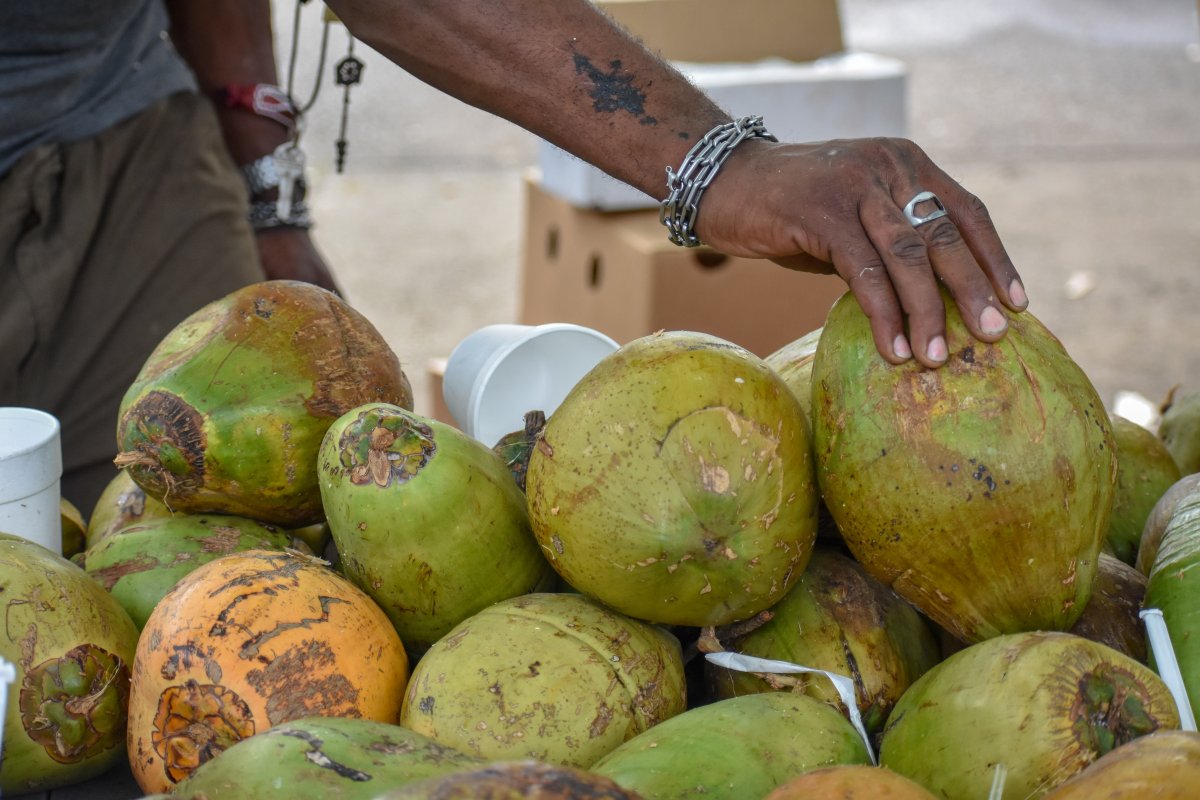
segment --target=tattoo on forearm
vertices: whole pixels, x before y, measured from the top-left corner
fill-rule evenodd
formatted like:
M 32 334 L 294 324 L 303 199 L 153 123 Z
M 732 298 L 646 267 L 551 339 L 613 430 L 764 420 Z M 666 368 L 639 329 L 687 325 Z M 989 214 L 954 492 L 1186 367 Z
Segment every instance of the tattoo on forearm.
M 656 125 L 658 121 L 655 117 L 647 115 L 645 111 L 645 93 L 637 89 L 633 84 L 633 75 L 621 75 L 621 60 L 614 60 L 609 63 L 610 71 L 605 72 L 595 66 L 589 58 L 576 52 L 574 59 L 575 73 L 586 76 L 592 83 L 590 94 L 593 100 L 593 107 L 598 112 L 614 113 L 622 110 L 635 116 L 642 125 Z

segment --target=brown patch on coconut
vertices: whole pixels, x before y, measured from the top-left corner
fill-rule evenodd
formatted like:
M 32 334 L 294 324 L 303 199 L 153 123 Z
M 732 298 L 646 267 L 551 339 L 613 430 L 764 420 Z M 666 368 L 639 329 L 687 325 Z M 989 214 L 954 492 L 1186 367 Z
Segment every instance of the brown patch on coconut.
M 267 716 L 272 725 L 308 716 L 362 717 L 358 704 L 359 693 L 345 676 L 330 671 L 336 664 L 336 656 L 326 643 L 311 640 L 304 648 L 293 648 L 272 659 L 260 669 L 251 670 L 246 675 L 246 681 L 258 692 L 267 698 Z
M 119 440 L 135 442 L 134 449 L 120 452 L 113 461 L 119 469 L 128 469 L 138 484 L 167 503 L 171 495 L 188 494 L 196 490 L 204 482 L 206 441 L 203 418 L 197 410 L 178 396 L 168 392 L 156 390 L 148 393 L 122 416 Z M 128 431 L 129 424 L 136 424 L 136 431 Z
M 104 568 L 89 572 L 92 578 L 100 582 L 106 590 L 111 591 L 119 580 L 128 575 L 142 572 L 153 569 L 159 566 L 158 559 L 148 555 L 143 555 L 138 557 L 116 563 Z
M 357 312 L 330 293 L 327 304 L 328 313 L 314 317 L 310 323 L 297 331 L 294 338 L 298 344 L 306 340 L 324 340 L 340 342 L 342 348 L 335 360 L 323 356 L 314 362 L 314 373 L 322 377 L 314 383 L 314 391 L 304 405 L 313 416 L 336 419 L 354 408 L 369 402 L 390 403 L 411 410 L 413 406 L 412 390 L 396 356 L 383 342 L 382 336 Z M 311 350 L 301 345 L 296 352 L 305 353 Z

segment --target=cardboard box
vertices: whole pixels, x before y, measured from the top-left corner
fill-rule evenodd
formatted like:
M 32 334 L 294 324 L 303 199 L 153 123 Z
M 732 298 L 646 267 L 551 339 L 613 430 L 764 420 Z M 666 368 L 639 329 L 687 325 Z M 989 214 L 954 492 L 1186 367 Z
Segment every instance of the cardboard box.
M 907 68 L 900 60 L 867 53 L 846 53 L 806 63 L 771 60 L 748 64 L 677 64 L 683 73 L 734 117 L 761 114 L 768 130 L 782 141 L 808 142 L 842 138 L 907 135 Z M 655 207 L 659 200 L 611 176 L 543 140 L 538 145 L 538 160 L 544 188 L 576 205 L 610 211 Z
M 774 57 L 798 61 L 808 61 L 843 50 L 838 0 L 597 0 L 596 5 L 653 51 L 669 60 L 708 62 L 742 62 Z
M 824 324 L 830 306 L 847 288 L 839 277 L 793 272 L 764 260 L 727 257 L 708 248 L 682 248 L 669 243 L 656 211 L 604 212 L 578 208 L 539 187 L 536 174 L 525 180 L 526 214 L 519 316 L 522 323 L 572 322 L 599 330 L 622 344 L 659 330 L 690 330 L 706 332 L 734 342 L 763 357 Z
M 443 396 L 443 385 L 446 366 L 448 357 L 430 358 L 426 365 L 426 371 L 428 392 L 424 410 L 417 411 L 433 419 L 456 427 L 460 427 L 447 406 Z

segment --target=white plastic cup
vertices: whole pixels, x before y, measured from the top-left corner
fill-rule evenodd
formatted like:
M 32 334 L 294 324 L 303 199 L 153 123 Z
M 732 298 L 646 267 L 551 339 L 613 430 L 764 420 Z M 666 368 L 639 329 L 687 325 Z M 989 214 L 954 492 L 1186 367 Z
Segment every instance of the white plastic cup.
M 447 407 L 464 432 L 491 448 L 505 435 L 524 428 L 524 416 L 528 411 L 541 410 L 549 417 L 575 385 L 603 358 L 619 348 L 613 339 L 593 329 L 568 323 L 550 323 L 541 325 L 498 324 L 483 327 L 470 334 L 455 347 L 448 358 L 443 379 L 443 395 Z
M 56 417 L 43 411 L 28 408 L 0 407 L 0 532 L 17 535 L 37 543 L 56 553 L 61 553 L 61 529 L 60 482 L 62 471 L 60 424 Z

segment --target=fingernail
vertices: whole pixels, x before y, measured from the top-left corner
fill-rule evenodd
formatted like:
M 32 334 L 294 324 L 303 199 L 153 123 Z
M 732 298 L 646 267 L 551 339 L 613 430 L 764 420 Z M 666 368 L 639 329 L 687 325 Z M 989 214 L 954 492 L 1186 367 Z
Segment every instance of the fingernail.
M 1003 332 L 1007 326 L 1007 322 L 1002 313 L 992 306 L 987 306 L 980 315 L 979 322 L 981 330 L 986 334 L 993 335 Z
M 908 359 L 912 357 L 911 348 L 905 336 L 901 334 L 896 336 L 893 342 L 893 352 L 896 357 L 902 359 Z
M 943 337 L 939 335 L 933 338 L 928 344 L 926 354 L 929 360 L 935 362 L 944 362 L 948 356 L 946 343 Z
M 1011 282 L 1009 289 L 1009 294 L 1011 302 L 1017 307 L 1024 308 L 1028 305 L 1028 299 L 1023 286 L 1019 280 L 1015 279 Z

